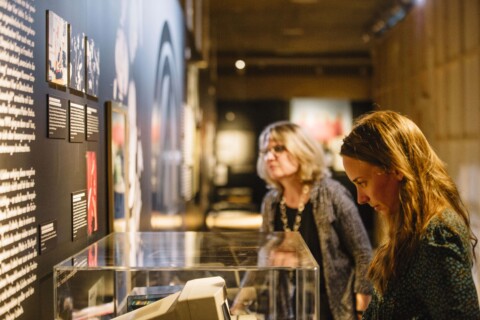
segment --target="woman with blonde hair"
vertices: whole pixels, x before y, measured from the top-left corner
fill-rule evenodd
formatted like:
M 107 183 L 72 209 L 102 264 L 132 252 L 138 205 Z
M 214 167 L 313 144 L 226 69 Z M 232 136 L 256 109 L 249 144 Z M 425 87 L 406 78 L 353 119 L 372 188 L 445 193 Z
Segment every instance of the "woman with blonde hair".
M 265 128 L 259 138 L 259 155 L 257 163 L 257 171 L 260 177 L 265 180 L 271 190 L 265 196 L 262 203 L 263 224 L 260 230 L 264 232 L 283 231 L 287 232 L 296 231 L 300 233 L 320 266 L 320 320 L 358 320 L 358 314 L 365 310 L 370 300 L 371 286 L 366 277 L 367 268 L 371 258 L 371 247 L 368 236 L 352 196 L 344 186 L 331 178 L 325 162 L 321 145 L 296 124 L 284 121 L 273 123 Z M 240 304 L 238 298 L 232 309 L 236 311 Z M 285 319 L 293 319 L 285 313 Z
M 444 164 L 438 157 L 419 128 L 408 118 L 392 111 L 375 111 L 358 118 L 350 134 L 345 138 L 340 151 L 347 175 L 356 186 L 358 203 L 371 205 L 386 223 L 386 242 L 379 247 L 370 266 L 368 274 L 374 286 L 373 299 L 364 315 L 364 319 L 480 319 L 479 303 L 471 272 L 473 252 L 476 240 L 470 228 L 468 213 L 460 198 L 457 188 L 447 172 Z

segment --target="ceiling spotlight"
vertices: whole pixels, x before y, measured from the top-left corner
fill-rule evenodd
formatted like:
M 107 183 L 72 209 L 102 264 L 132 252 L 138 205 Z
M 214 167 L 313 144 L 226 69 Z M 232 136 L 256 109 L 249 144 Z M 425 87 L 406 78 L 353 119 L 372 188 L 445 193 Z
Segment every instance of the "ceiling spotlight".
M 371 37 L 368 33 L 364 33 L 362 36 L 362 41 L 363 39 L 364 43 L 369 43 L 371 39 Z
M 227 112 L 225 115 L 226 120 L 232 122 L 230 121 L 234 121 L 236 117 L 236 116 L 234 112 Z
M 426 0 L 398 0 L 398 2 L 385 11 L 382 15 L 383 17 L 379 20 L 374 23 L 370 28 L 370 32 L 372 36 L 380 36 L 390 29 L 394 28 L 398 23 L 404 19 L 412 7 L 413 7 L 414 3 L 418 4 Z
M 246 66 L 246 64 L 244 60 L 239 59 L 239 61 L 238 59 L 235 63 L 235 67 L 239 70 L 243 70 Z

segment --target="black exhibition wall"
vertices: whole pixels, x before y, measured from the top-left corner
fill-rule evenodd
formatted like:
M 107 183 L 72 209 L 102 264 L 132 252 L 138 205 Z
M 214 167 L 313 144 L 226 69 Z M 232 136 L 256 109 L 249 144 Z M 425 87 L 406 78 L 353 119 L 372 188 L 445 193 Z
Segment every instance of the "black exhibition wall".
M 125 113 L 128 130 L 122 142 L 128 147 L 128 167 L 123 174 L 128 178 L 128 201 L 125 205 L 133 217 L 130 228 L 136 230 L 147 230 L 150 213 L 154 210 L 175 213 L 181 205 L 180 188 L 181 152 L 180 148 L 181 112 L 184 100 L 184 20 L 180 4 L 175 0 L 2 0 L 0 4 L 0 283 L 0 319 L 54 319 L 53 282 L 52 276 L 53 266 L 109 233 L 111 222 L 109 196 L 108 152 L 110 145 L 107 124 L 110 105 L 120 106 Z M 169 190 L 168 196 L 163 193 L 167 185 Z

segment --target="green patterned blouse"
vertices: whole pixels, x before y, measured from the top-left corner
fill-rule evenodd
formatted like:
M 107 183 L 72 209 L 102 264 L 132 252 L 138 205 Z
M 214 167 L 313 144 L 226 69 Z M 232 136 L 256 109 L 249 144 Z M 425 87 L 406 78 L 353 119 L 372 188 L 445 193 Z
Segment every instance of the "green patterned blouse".
M 363 317 L 366 320 L 411 320 L 422 320 L 426 319 L 439 320 L 443 319 L 454 320 L 460 320 L 480 319 L 479 302 L 471 271 L 471 261 L 469 257 L 471 250 L 468 231 L 460 217 L 453 212 L 448 210 L 443 213 L 441 218 L 434 218 L 429 224 L 425 234 L 422 238 L 417 252 L 405 272 L 389 284 L 383 296 L 375 292 L 368 308 Z

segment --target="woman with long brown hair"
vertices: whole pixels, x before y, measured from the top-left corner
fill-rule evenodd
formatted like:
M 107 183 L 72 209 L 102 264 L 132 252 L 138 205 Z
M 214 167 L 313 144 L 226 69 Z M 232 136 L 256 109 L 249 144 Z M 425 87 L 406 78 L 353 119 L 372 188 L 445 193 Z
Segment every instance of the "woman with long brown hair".
M 447 172 L 444 164 L 436 154 L 419 128 L 408 118 L 392 111 L 374 111 L 358 119 L 351 132 L 344 140 L 341 152 L 346 173 L 357 189 L 357 201 L 361 204 L 369 204 L 380 214 L 386 225 L 386 241 L 377 250 L 368 273 L 374 287 L 373 299 L 364 315 L 364 319 L 480 319 L 479 302 L 471 271 L 473 260 L 473 249 L 477 241 L 470 228 L 468 212 L 461 200 L 457 187 Z

